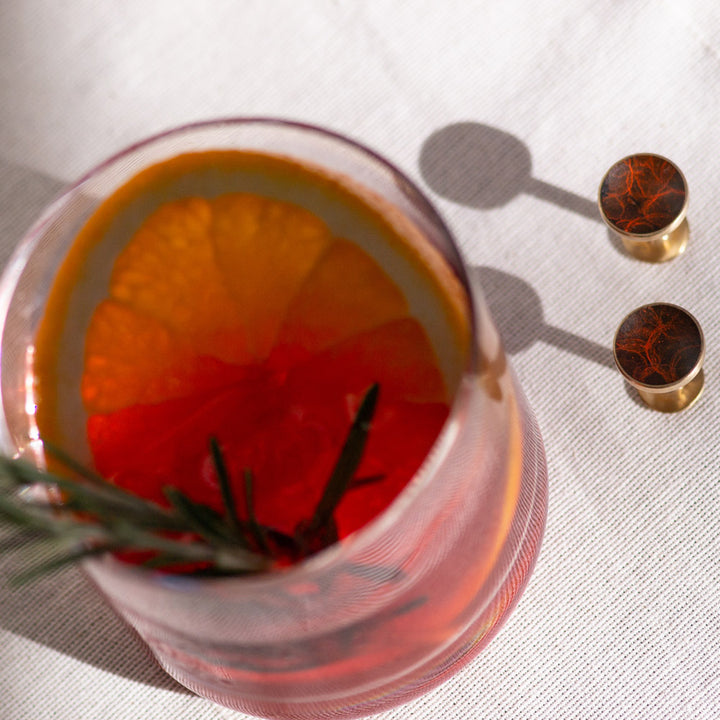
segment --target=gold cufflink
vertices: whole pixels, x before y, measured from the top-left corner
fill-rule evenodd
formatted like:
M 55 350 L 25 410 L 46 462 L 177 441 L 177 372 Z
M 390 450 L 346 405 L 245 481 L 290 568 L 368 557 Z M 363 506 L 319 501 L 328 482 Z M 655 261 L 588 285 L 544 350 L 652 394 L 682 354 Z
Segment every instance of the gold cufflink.
M 675 412 L 691 406 L 700 396 L 704 383 L 703 364 L 705 352 L 704 337 L 699 323 L 689 312 L 675 305 L 666 303 L 654 303 L 640 307 L 629 314 L 620 325 L 614 338 L 614 356 L 618 369 L 630 385 L 635 388 L 644 402 L 653 409 L 665 412 Z
M 652 154 L 635 154 L 618 161 L 607 172 L 601 183 L 599 191 L 599 205 L 601 216 L 611 231 L 620 237 L 627 251 L 635 257 L 650 262 L 662 262 L 675 257 L 685 250 L 689 236 L 689 228 L 686 216 L 688 201 L 687 183 L 681 171 L 670 161 L 663 157 Z

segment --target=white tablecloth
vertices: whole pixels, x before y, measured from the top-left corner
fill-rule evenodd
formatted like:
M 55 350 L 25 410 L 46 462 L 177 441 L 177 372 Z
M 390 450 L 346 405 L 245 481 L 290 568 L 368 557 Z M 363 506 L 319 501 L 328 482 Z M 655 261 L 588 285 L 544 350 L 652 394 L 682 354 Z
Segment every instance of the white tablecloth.
M 2 262 L 38 212 L 64 184 L 130 142 L 172 126 L 217 116 L 274 115 L 328 126 L 372 146 L 405 169 L 435 200 L 481 280 L 520 379 L 536 411 L 546 440 L 550 477 L 550 504 L 545 542 L 534 574 L 514 614 L 485 652 L 458 676 L 420 700 L 380 716 L 384 720 L 615 718 L 667 720 L 720 717 L 720 418 L 720 266 L 717 253 L 720 179 L 720 20 L 716 0 L 619 1 L 298 0 L 4 0 L 0 5 L 0 253 Z M 157 669 L 133 634 L 101 602 L 76 570 L 69 570 L 17 592 L 0 585 L 0 719 L 5 720 L 230 720 L 244 717 L 186 693 Z M 652 412 L 637 402 L 611 364 L 613 332 L 626 313 L 644 303 L 662 300 L 679 304 L 697 316 L 707 336 L 706 390 L 698 406 L 674 416 Z M 629 258 L 609 237 L 594 208 L 598 184 L 610 164 L 632 152 L 655 152 L 675 160 L 689 183 L 691 240 L 685 256 L 654 266 Z M 11 570 L 10 560 L 0 557 L 0 572 Z

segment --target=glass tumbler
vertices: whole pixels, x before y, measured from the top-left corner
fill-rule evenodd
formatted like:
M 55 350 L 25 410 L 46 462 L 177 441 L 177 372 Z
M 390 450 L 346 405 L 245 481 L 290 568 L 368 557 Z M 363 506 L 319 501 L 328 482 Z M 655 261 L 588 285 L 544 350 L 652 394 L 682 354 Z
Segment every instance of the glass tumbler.
M 453 391 L 448 419 L 418 472 L 388 508 L 364 527 L 319 553 L 288 568 L 254 576 L 216 578 L 165 574 L 121 561 L 109 555 L 84 561 L 84 569 L 109 603 L 143 638 L 162 667 L 177 681 L 199 695 L 231 708 L 262 717 L 284 719 L 348 718 L 369 715 L 407 701 L 438 685 L 475 657 L 492 637 L 517 601 L 529 577 L 539 549 L 546 513 L 546 468 L 541 438 L 534 418 L 517 383 L 479 289 L 472 280 L 449 229 L 417 186 L 394 166 L 364 146 L 321 128 L 281 120 L 253 118 L 211 121 L 178 128 L 132 146 L 98 166 L 58 198 L 27 233 L 7 265 L 0 287 L 1 396 L 0 451 L 37 460 L 41 439 L 36 425 L 33 362 L 37 332 L 56 273 L 83 224 L 107 197 L 145 167 L 187 151 L 240 149 L 275 154 L 320 168 L 370 197 L 408 229 L 407 238 L 418 257 L 426 258 L 452 296 L 465 336 L 450 360 L 442 340 L 446 327 L 427 328 Z M 422 289 L 406 287 L 411 302 L 423 303 Z

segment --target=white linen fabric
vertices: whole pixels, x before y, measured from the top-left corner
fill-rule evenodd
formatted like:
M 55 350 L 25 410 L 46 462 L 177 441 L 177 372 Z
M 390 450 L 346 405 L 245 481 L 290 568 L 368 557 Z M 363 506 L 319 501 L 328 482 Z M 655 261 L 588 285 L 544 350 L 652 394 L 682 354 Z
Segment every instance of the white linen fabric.
M 277 116 L 320 124 L 356 138 L 396 162 L 427 191 L 449 223 L 480 281 L 545 437 L 551 482 L 548 524 L 539 563 L 517 608 L 490 646 L 459 675 L 421 699 L 379 716 L 383 720 L 691 719 L 720 717 L 720 388 L 720 267 L 717 250 L 720 186 L 720 18 L 715 1 L 479 0 L 243 0 L 126 0 L 119 2 L 26 0 L 0 3 L 0 259 L 3 263 L 34 217 L 65 183 L 135 140 L 186 122 L 223 116 Z M 135 635 L 107 608 L 78 571 L 70 569 L 15 592 L 0 584 L 0 719 L 5 720 L 240 720 L 243 716 L 186 693 L 156 667 Z M 674 416 L 651 412 L 635 399 L 612 366 L 611 343 L 617 324 L 633 308 L 654 300 L 680 304 L 698 317 L 707 339 L 706 388 L 698 406 Z M 691 239 L 685 255 L 655 266 L 629 258 L 609 236 L 596 211 L 595 198 L 602 175 L 617 159 L 634 152 L 656 152 L 677 162 L 689 182 Z M 0 555 L 0 573 L 12 571 L 11 559 Z

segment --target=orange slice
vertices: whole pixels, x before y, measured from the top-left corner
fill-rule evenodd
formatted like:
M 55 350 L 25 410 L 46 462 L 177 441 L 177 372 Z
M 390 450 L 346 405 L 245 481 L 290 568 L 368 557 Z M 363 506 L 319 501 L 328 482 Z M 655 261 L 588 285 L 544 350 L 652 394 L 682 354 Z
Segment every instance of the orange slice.
M 246 467 L 254 474 L 258 518 L 287 532 L 310 516 L 334 464 L 363 394 L 372 383 L 380 383 L 380 400 L 359 475 L 384 478 L 380 484 L 359 484 L 350 491 L 336 514 L 341 537 L 363 525 L 389 504 L 419 468 L 448 414 L 447 392 L 435 353 L 421 323 L 411 315 L 404 293 L 370 255 L 355 243 L 336 237 L 320 217 L 293 203 L 242 191 L 207 197 L 184 197 L 154 207 L 114 261 L 107 296 L 94 310 L 86 333 L 80 390 L 87 415 L 88 441 L 97 470 L 111 481 L 163 503 L 163 487 L 171 483 L 195 499 L 221 509 L 222 503 L 207 444 L 215 436 L 224 448 L 234 482 L 241 482 Z M 102 243 L 105 230 L 139 197 L 155 196 L 151 179 L 173 175 L 175 159 L 134 180 L 106 202 L 84 232 L 55 288 L 73 287 L 70 273 L 78 273 L 83 255 Z M 47 329 L 66 323 L 67 295 L 55 291 L 44 322 Z M 53 386 L 52 353 L 42 347 L 40 390 Z M 357 212 L 373 213 L 374 228 L 381 225 L 378 214 L 344 192 L 342 202 Z M 40 431 L 52 438 L 54 418 L 39 410 Z M 184 173 L 194 164 L 201 170 L 202 156 L 176 164 Z M 391 242 L 404 243 L 388 225 L 383 231 Z M 338 188 L 324 179 L 330 203 Z M 59 337 L 49 330 L 42 337 Z
M 97 308 L 87 333 L 82 391 L 84 403 L 90 413 L 106 413 L 137 403 L 154 403 L 195 392 L 198 386 L 212 388 L 213 366 L 202 357 L 239 365 L 264 359 L 276 348 L 301 350 L 303 356 L 311 355 L 388 322 L 408 317 L 405 296 L 369 255 L 351 242 L 333 239 L 326 225 L 318 217 L 292 204 L 240 192 L 209 200 L 191 198 L 164 204 L 146 220 L 116 260 L 111 277 L 110 298 Z M 419 391 L 439 386 L 436 361 L 419 324 L 415 320 L 400 327 L 406 332 L 407 351 L 412 368 L 424 368 L 436 377 L 429 386 L 419 381 Z M 368 351 L 361 341 L 358 352 Z

